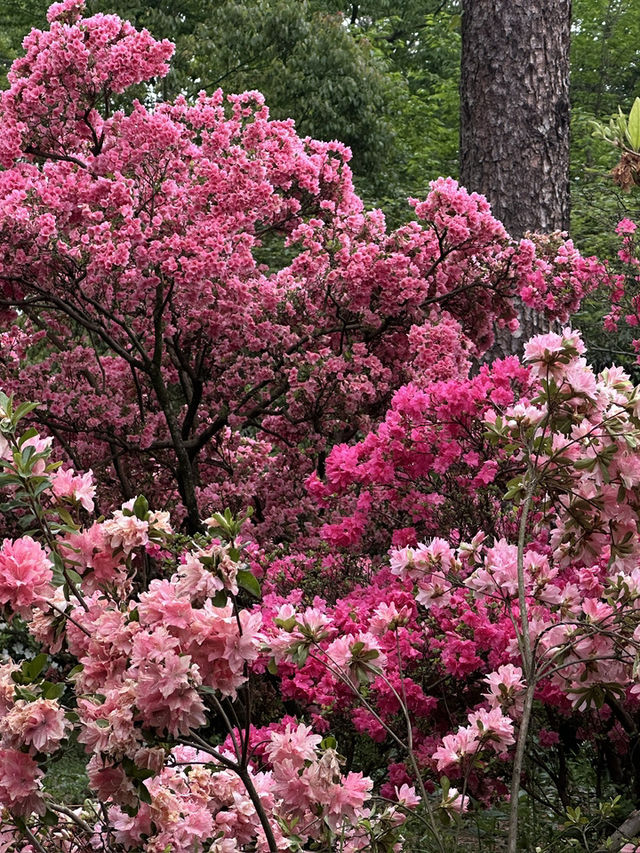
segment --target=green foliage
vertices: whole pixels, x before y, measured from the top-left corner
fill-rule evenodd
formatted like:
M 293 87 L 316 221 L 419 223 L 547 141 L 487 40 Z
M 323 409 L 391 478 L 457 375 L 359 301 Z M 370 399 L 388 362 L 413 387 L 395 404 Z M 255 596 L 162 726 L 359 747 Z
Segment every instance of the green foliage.
M 0 5 L 0 88 L 6 88 L 6 73 L 14 59 L 20 54 L 22 40 L 32 27 L 36 26 L 42 28 L 46 23 L 46 11 L 50 3 L 46 0 L 4 0 Z
M 593 123 L 614 115 L 617 122 L 619 104 L 626 115 L 640 92 L 640 20 L 634 0 L 574 0 L 571 55 L 572 141 L 571 158 L 572 230 L 576 243 L 582 251 L 605 257 L 614 257 L 618 247 L 613 230 L 618 221 L 626 215 L 633 219 L 640 212 L 636 201 L 617 192 L 609 174 L 619 158 L 615 149 L 602 138 L 593 135 Z
M 214 0 L 176 3 L 171 0 L 104 3 L 91 0 L 90 9 L 116 12 L 153 32 L 156 37 L 167 37 L 176 43 L 176 51 L 170 75 L 159 84 L 161 97 L 169 98 L 180 92 L 191 98 L 203 89 L 211 91 L 221 86 L 229 93 L 258 88 L 265 96 L 273 118 L 283 119 L 293 117 L 300 134 L 326 140 L 339 139 L 352 147 L 356 169 L 363 173 L 378 167 L 392 144 L 392 134 L 386 115 L 389 85 L 383 64 L 369 42 L 352 34 L 339 10 L 331 4 L 301 0 Z
M 385 64 L 390 84 L 389 115 L 394 134 L 395 150 L 388 157 L 383 170 L 377 179 L 359 187 L 366 201 L 381 205 L 394 225 L 407 220 L 408 211 L 406 200 L 408 196 L 425 197 L 430 181 L 441 175 L 457 175 L 458 169 L 460 36 L 459 3 L 429 3 L 408 1 L 402 4 L 392 3 L 387 0 L 374 0 L 367 4 L 361 4 L 357 25 L 364 36 L 372 42 Z
M 82 803 L 90 794 L 86 769 L 87 757 L 83 746 L 72 740 L 56 757 L 48 766 L 44 781 L 45 790 L 57 801 L 68 805 L 76 805 Z

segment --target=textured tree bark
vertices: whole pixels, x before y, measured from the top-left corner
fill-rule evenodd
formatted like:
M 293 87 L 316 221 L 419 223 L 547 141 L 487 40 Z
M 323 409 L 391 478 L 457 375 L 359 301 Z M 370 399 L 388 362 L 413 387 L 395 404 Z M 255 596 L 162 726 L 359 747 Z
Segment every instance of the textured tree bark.
M 461 182 L 469 189 L 486 195 L 496 215 L 515 238 L 529 230 L 545 232 L 568 229 L 569 222 L 569 60 L 571 1 L 564 0 L 463 0 L 462 34 L 460 168 Z
M 460 161 L 460 181 L 467 189 L 484 194 L 491 204 L 493 211 L 513 237 L 520 237 L 527 231 L 550 232 L 569 228 L 569 61 L 571 0 L 463 0 L 462 33 Z M 494 356 L 517 353 L 528 338 L 544 328 L 544 323 L 530 311 L 522 308 L 520 333 L 515 339 L 507 334 L 499 335 Z

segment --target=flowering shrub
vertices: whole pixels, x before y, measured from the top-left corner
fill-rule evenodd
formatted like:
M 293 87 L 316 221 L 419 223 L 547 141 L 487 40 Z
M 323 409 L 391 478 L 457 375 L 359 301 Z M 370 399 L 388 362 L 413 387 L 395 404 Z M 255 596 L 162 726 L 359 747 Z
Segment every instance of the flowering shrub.
M 302 485 L 336 442 L 348 441 L 382 416 L 392 393 L 409 380 L 465 376 L 469 360 L 491 345 L 494 322 L 516 328 L 512 296 L 563 321 L 603 275 L 598 263 L 582 258 L 564 237 L 511 241 L 483 198 L 446 179 L 435 181 L 426 200 L 412 201 L 416 220 L 390 233 L 379 210 L 367 213 L 354 191 L 344 145 L 299 139 L 291 121 L 272 121 L 259 93 L 201 95 L 191 104 L 182 98 L 148 109 L 137 101 L 126 111 L 114 109 L 114 101 L 125 103 L 127 87 L 165 74 L 173 48 L 111 15 L 85 16 L 82 1 L 52 6 L 49 32 L 32 31 L 9 75 L 10 88 L 0 94 L 0 297 L 7 319 L 2 352 L 4 390 L 43 403 L 36 415 L 42 431 L 59 437 L 76 469 L 96 471 L 100 508 L 114 507 L 143 490 L 156 506 L 171 506 L 194 533 L 208 512 L 228 505 L 237 512 L 253 504 L 262 539 L 314 539 L 316 515 Z
M 376 527 L 380 542 L 396 540 L 388 566 L 334 604 L 316 599 L 310 609 L 275 596 L 265 598 L 267 631 L 284 692 L 330 719 L 338 717 L 351 700 L 354 726 L 379 742 L 393 741 L 403 729 L 405 754 L 413 750 L 416 761 L 389 765 L 388 793 L 399 780 L 410 782 L 426 772 L 436 783 L 440 774 L 460 782 L 459 811 L 473 802 L 499 801 L 510 790 L 515 802 L 534 699 L 567 724 L 615 730 L 622 746 L 634 738 L 640 631 L 637 608 L 640 507 L 637 497 L 637 452 L 640 429 L 638 392 L 621 369 L 611 368 L 596 376 L 586 363 L 581 336 L 568 330 L 538 337 L 526 344 L 524 366 L 509 358 L 469 379 L 401 389 L 383 423 L 358 445 L 336 447 L 327 460 L 325 481 L 312 480 L 309 487 L 327 509 L 366 506 L 382 507 L 383 525 Z M 467 494 L 471 509 L 461 521 L 472 524 L 484 511 L 489 530 L 450 530 L 451 504 Z M 324 529 L 331 542 L 352 546 L 361 540 L 344 537 L 344 521 Z M 540 744 L 557 744 L 558 736 L 539 726 Z M 357 682 L 373 685 L 363 698 Z M 433 537 L 419 544 L 418 530 Z M 450 730 L 454 713 L 460 724 Z
M 524 762 L 527 747 L 563 748 L 567 732 L 618 759 L 640 799 L 639 718 L 640 580 L 640 395 L 622 369 L 591 370 L 580 335 L 568 328 L 529 340 L 523 357 L 477 366 L 498 325 L 517 329 L 513 297 L 563 323 L 606 273 L 559 234 L 512 241 L 482 198 L 440 178 L 425 200 L 412 200 L 416 220 L 390 233 L 379 210 L 367 213 L 353 189 L 344 146 L 298 138 L 292 122 L 272 122 L 259 93 L 199 95 L 195 103 L 126 104 L 126 88 L 166 73 L 173 47 L 111 15 L 85 16 L 81 0 L 52 5 L 47 32 L 32 31 L 0 97 L 0 299 L 3 311 L 2 384 L 19 399 L 42 399 L 41 408 L 0 395 L 0 484 L 5 538 L 0 548 L 0 606 L 3 618 L 25 628 L 39 653 L 0 663 L 0 851 L 190 853 L 283 850 L 345 853 L 456 849 L 463 821 L 491 806 L 510 809 L 507 850 L 517 850 L 519 789 L 534 790 Z M 68 742 L 86 750 L 89 797 L 83 804 L 58 802 L 47 783 L 50 767 Z M 624 260 L 636 266 L 632 223 L 622 223 Z M 623 281 L 614 278 L 612 324 L 623 315 Z M 557 773 L 558 796 L 566 806 L 567 785 Z
M 32 428 L 20 435 L 18 425 L 31 406 L 14 407 L 8 396 L 0 395 L 3 449 L 0 485 L 11 493 L 13 509 L 26 533 L 15 540 L 5 539 L 0 550 L 0 599 L 5 615 L 22 617 L 43 650 L 32 661 L 0 663 L 0 807 L 2 811 L 3 849 L 25 849 L 20 838 L 45 851 L 116 850 L 173 851 L 292 850 L 312 842 L 318 849 L 334 850 L 337 840 L 343 850 L 392 850 L 400 841 L 404 814 L 391 804 L 377 808 L 371 801 L 373 781 L 358 772 L 344 772 L 334 742 L 296 720 L 274 722 L 260 731 L 251 727 L 252 666 L 264 646 L 261 612 L 247 605 L 261 591 L 242 559 L 241 523 L 222 515 L 209 519 L 208 532 L 186 543 L 172 532 L 167 512 L 152 512 L 141 496 L 90 527 L 79 522 L 96 490 L 89 476 L 63 470 L 52 459 L 51 441 L 41 440 Z M 55 801 L 42 785 L 47 765 L 72 735 L 87 751 L 89 784 L 95 798 L 74 811 Z M 400 798 L 409 805 L 419 802 L 412 789 L 405 785 Z M 50 666 L 62 649 L 64 662 Z

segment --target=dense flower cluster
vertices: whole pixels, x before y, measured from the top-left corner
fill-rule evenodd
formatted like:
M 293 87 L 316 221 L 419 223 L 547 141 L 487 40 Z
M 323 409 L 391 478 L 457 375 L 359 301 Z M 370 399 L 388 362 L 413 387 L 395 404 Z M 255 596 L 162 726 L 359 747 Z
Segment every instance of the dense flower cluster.
M 635 683 L 640 635 L 637 606 L 640 517 L 636 477 L 640 397 L 624 371 L 612 367 L 597 376 L 587 364 L 580 335 L 566 328 L 562 333 L 539 336 L 526 344 L 524 366 L 515 359 L 495 363 L 470 379 L 407 387 L 399 392 L 383 423 L 359 444 L 337 446 L 327 460 L 325 481 L 311 480 L 310 490 L 326 508 L 353 506 L 356 514 L 324 528 L 329 541 L 352 548 L 377 533 L 379 546 L 393 544 L 388 565 L 334 603 L 317 598 L 305 607 L 298 573 L 283 573 L 279 564 L 275 593 L 265 597 L 262 612 L 282 691 L 328 721 L 349 714 L 357 730 L 384 744 L 402 729 L 401 710 L 405 706 L 412 716 L 412 741 L 422 767 L 462 780 L 469 795 L 485 800 L 505 792 L 499 781 L 507 772 L 529 681 L 537 699 L 561 714 L 606 728 L 612 712 L 604 697 L 633 712 L 637 704 Z M 523 522 L 501 498 L 506 488 L 511 501 L 530 501 L 521 570 L 517 534 Z M 470 509 L 462 520 L 472 528 L 451 530 L 449 505 L 468 494 Z M 390 764 L 387 789 L 412 778 L 411 768 Z M 521 573 L 530 655 L 517 626 L 523 611 L 518 588 Z M 359 513 L 364 523 L 356 539 L 343 531 L 353 529 Z M 448 732 L 453 707 L 460 716 L 459 728 Z M 486 530 L 471 526 L 485 511 Z M 496 787 L 487 786 L 486 768 L 491 768 Z M 553 742 L 542 728 L 539 742 Z M 384 518 L 372 517 L 373 506 Z
M 212 517 L 209 532 L 187 546 L 173 534 L 167 512 L 152 512 L 142 496 L 128 502 L 107 518 L 85 527 L 76 520 L 85 513 L 94 488 L 91 475 L 76 475 L 51 462 L 52 445 L 30 431 L 20 437 L 15 429 L 23 413 L 2 394 L 3 440 L 9 450 L 0 485 L 13 493 L 15 509 L 21 515 L 36 507 L 40 541 L 28 535 L 4 542 L 0 551 L 0 602 L 6 615 L 20 614 L 44 651 L 33 660 L 0 664 L 0 808 L 6 851 L 45 825 L 49 827 L 39 842 L 45 851 L 98 850 L 174 851 L 178 853 L 293 850 L 298 843 L 316 843 L 333 850 L 336 838 L 344 851 L 369 850 L 374 839 L 386 837 L 390 849 L 400 843 L 405 816 L 391 803 L 378 809 L 372 800 L 373 781 L 361 772 L 345 772 L 334 744 L 297 719 L 288 718 L 259 730 L 227 725 L 228 739 L 221 747 L 209 729 L 236 720 L 243 702 L 250 703 L 250 669 L 265 647 L 262 612 L 239 605 L 240 589 L 260 590 L 244 562 L 231 515 Z M 97 803 L 62 813 L 43 785 L 46 765 L 72 735 L 86 749 L 88 783 Z M 62 651 L 76 663 L 45 672 L 49 656 Z M 413 806 L 420 801 L 411 787 L 405 786 L 400 801 Z
M 82 1 L 52 7 L 50 31 L 31 33 L 0 97 L 2 136 L 0 187 L 0 295 L 3 306 L 21 309 L 2 356 L 4 389 L 42 402 L 42 427 L 64 436 L 75 467 L 96 471 L 102 502 L 116 506 L 139 491 L 187 516 L 191 531 L 211 508 L 255 506 L 263 539 L 314 538 L 314 507 L 301 486 L 336 442 L 347 441 L 381 417 L 391 395 L 405 382 L 465 376 L 469 360 L 492 344 L 494 324 L 517 327 L 513 296 L 562 320 L 602 278 L 598 263 L 583 259 L 565 238 L 511 240 L 483 197 L 468 193 L 450 178 L 435 181 L 426 200 L 414 201 L 415 221 L 394 231 L 387 230 L 381 211 L 366 213 L 353 188 L 345 146 L 298 138 L 292 122 L 272 121 L 259 93 L 201 95 L 193 102 L 158 103 L 152 111 L 135 102 L 130 111 L 113 111 L 113 99 L 132 84 L 165 74 L 172 47 L 110 14 L 85 17 Z

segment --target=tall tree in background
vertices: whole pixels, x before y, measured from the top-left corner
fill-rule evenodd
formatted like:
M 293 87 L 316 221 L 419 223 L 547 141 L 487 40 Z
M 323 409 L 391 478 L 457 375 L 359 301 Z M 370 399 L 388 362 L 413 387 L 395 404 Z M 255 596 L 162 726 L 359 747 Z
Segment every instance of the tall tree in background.
M 461 182 L 470 189 L 483 193 L 491 202 L 494 213 L 516 238 L 529 230 L 544 232 L 569 228 L 569 60 L 571 1 L 565 0 L 463 0 L 462 33 L 460 161 Z
M 526 0 L 463 0 L 460 96 L 460 180 L 468 189 L 482 193 L 491 203 L 493 211 L 513 237 L 521 237 L 528 231 L 544 233 L 569 229 L 570 194 L 569 171 L 570 116 L 569 99 L 569 56 L 571 17 L 571 0 L 541 0 L 533 4 Z M 488 360 L 512 354 L 520 355 L 525 340 L 547 329 L 545 320 L 523 304 L 519 309 L 520 332 L 515 335 L 497 329 L 495 344 L 486 356 Z

